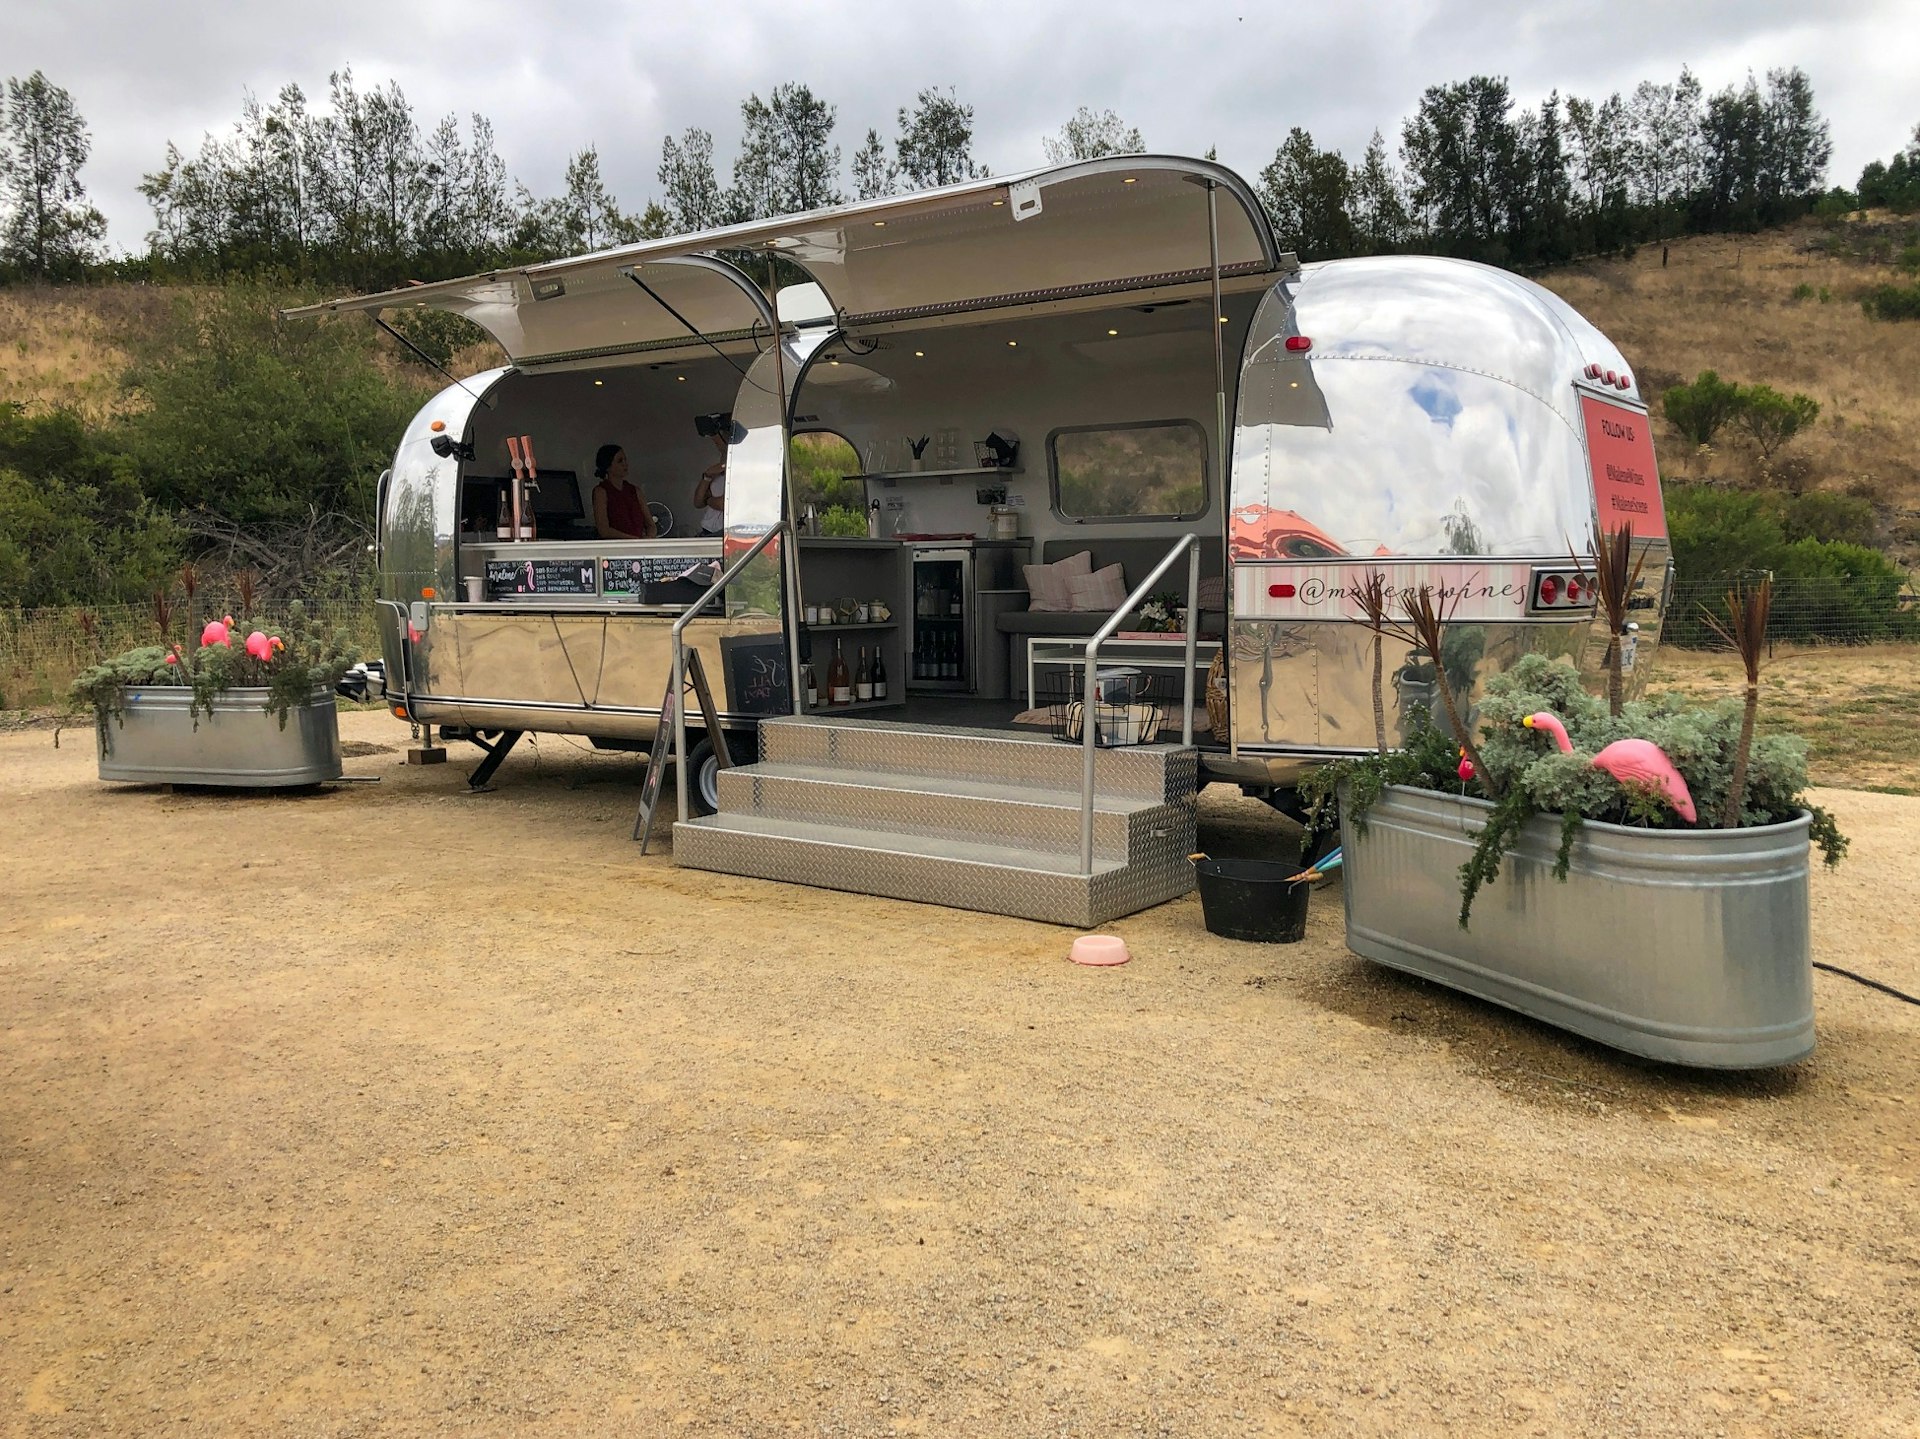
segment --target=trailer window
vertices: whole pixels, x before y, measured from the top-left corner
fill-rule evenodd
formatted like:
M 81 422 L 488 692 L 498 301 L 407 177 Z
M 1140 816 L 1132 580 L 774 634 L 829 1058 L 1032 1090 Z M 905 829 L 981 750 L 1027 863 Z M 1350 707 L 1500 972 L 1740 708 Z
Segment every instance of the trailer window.
M 1143 519 L 1191 519 L 1207 509 L 1207 442 L 1202 428 L 1185 420 L 1056 430 L 1048 438 L 1054 509 L 1063 518 L 1080 521 Z

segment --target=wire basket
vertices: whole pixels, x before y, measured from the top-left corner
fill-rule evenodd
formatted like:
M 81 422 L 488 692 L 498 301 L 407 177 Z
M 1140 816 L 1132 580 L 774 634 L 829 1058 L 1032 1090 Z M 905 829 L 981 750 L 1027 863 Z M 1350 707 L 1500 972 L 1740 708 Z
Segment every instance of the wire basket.
M 1145 673 L 1127 666 L 1103 666 L 1096 671 L 1096 699 L 1094 707 L 1095 745 L 1102 748 L 1155 743 L 1159 740 L 1164 718 L 1178 707 L 1172 698 L 1167 675 Z M 1054 738 L 1071 743 L 1083 743 L 1084 668 L 1076 667 L 1044 670 L 1037 678 L 1038 697 L 1047 711 L 1050 732 Z

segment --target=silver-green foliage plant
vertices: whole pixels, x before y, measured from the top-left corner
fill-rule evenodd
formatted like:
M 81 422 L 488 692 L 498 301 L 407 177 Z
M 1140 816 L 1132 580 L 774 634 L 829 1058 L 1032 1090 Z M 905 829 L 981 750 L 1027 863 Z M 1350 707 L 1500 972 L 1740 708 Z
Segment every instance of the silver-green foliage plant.
M 315 689 L 331 688 L 358 657 L 345 628 L 327 629 L 309 617 L 301 603 L 291 604 L 285 623 L 242 633 L 242 626 L 219 621 L 208 626 L 228 629 L 228 643 L 202 643 L 201 635 L 188 642 L 145 647 L 114 656 L 80 673 L 69 690 L 74 705 L 124 720 L 127 689 L 152 686 L 190 687 L 194 694 L 189 708 L 196 722 L 217 697 L 235 688 L 258 688 L 267 691 L 265 707 L 284 727 L 293 708 L 307 703 Z M 265 641 L 250 652 L 247 643 L 254 633 Z
M 1721 816 L 1732 796 L 1744 709 L 1736 698 L 1705 706 L 1689 704 L 1679 695 L 1625 704 L 1619 717 L 1587 690 L 1568 662 L 1531 654 L 1488 682 L 1479 708 L 1484 729 L 1478 746 L 1481 774 L 1463 782 L 1449 763 L 1455 752 L 1439 745 L 1413 746 L 1392 756 L 1394 773 L 1384 781 L 1493 801 L 1473 855 L 1461 869 L 1463 928 L 1479 888 L 1497 878 L 1501 862 L 1527 821 L 1537 815 L 1559 815 L 1561 836 L 1555 874 L 1564 880 L 1581 823 L 1588 820 L 1646 828 L 1691 829 L 1659 795 L 1633 783 L 1623 783 L 1589 761 L 1614 740 L 1642 737 L 1660 747 L 1684 779 L 1700 816 Z M 1828 813 L 1805 799 L 1807 744 L 1795 735 L 1772 735 L 1753 740 L 1738 811 L 1740 828 L 1786 822 L 1805 809 L 1813 815 L 1812 835 L 1829 865 L 1838 863 L 1848 844 Z M 1369 756 L 1329 767 L 1309 782 L 1309 792 L 1324 798 L 1343 788 L 1350 814 L 1358 821 L 1382 787 L 1381 757 Z M 1560 718 L 1575 749 L 1563 754 L 1546 734 L 1522 724 L 1525 717 L 1545 710 Z

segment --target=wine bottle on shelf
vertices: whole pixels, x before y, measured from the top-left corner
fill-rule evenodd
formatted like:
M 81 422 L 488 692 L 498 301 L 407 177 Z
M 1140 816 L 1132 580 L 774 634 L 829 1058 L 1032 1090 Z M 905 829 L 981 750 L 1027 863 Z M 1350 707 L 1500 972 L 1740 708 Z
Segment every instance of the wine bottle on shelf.
M 840 641 L 836 639 L 835 654 L 829 668 L 828 680 L 829 688 L 829 703 L 835 705 L 851 704 L 853 698 L 852 681 L 842 650 Z
M 808 661 L 804 667 L 805 671 L 804 680 L 806 705 L 809 710 L 818 708 L 819 698 L 818 687 L 815 667 L 812 661 Z
M 912 678 L 917 681 L 927 679 L 927 652 L 924 637 L 917 637 L 913 655 Z
M 958 680 L 961 676 L 962 668 L 961 643 L 960 636 L 956 633 L 951 638 L 947 656 L 945 676 L 948 680 Z
M 880 648 L 876 646 L 871 672 L 872 698 L 877 701 L 884 701 L 887 697 L 887 678 Z
M 872 675 L 865 646 L 860 646 L 855 675 L 855 699 L 866 703 L 874 698 Z

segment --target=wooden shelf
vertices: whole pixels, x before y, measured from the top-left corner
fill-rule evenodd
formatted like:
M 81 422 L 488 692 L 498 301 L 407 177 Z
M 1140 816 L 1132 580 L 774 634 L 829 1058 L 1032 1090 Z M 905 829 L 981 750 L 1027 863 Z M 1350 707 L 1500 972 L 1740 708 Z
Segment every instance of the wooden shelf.
M 808 624 L 804 626 L 811 632 L 843 632 L 854 631 L 887 630 L 899 628 L 900 621 L 890 621 L 846 623 L 828 623 Z
M 862 473 L 841 477 L 846 480 L 882 480 L 927 479 L 1015 475 L 1022 473 L 1021 467 L 1017 465 L 1006 467 L 973 467 Z

